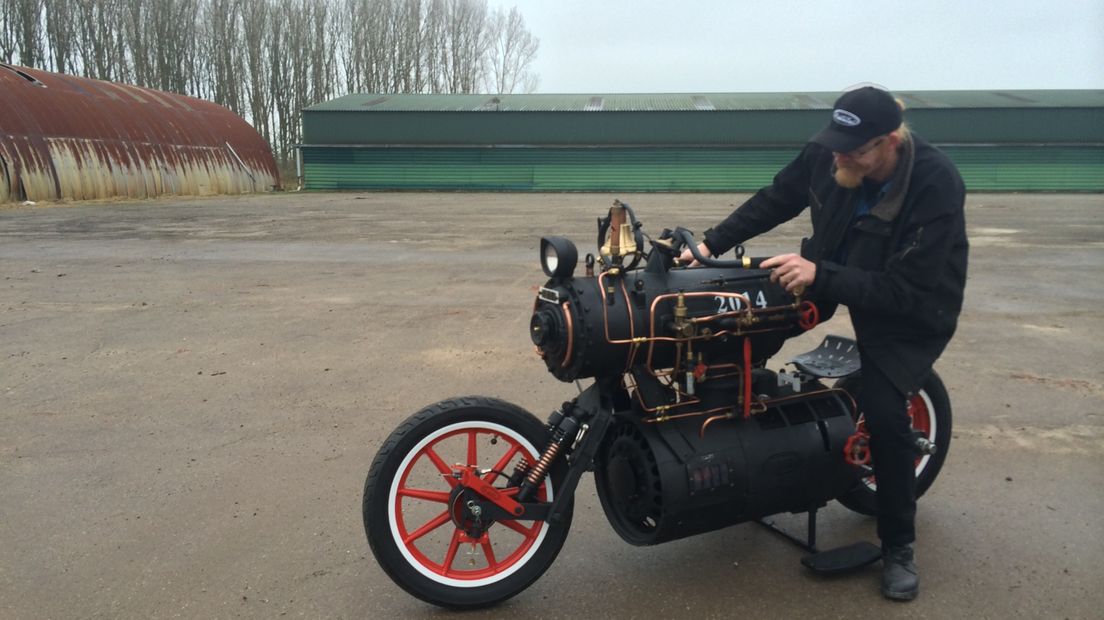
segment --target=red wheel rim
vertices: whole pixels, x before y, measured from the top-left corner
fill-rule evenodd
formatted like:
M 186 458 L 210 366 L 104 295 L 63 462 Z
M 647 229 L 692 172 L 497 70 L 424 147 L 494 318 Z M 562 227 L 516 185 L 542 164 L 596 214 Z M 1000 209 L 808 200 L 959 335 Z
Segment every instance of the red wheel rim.
M 418 572 L 439 583 L 462 587 L 474 587 L 499 581 L 521 567 L 537 549 L 547 530 L 545 522 L 503 520 L 494 522 L 479 538 L 473 539 L 453 523 L 453 511 L 462 511 L 462 507 L 449 505 L 450 491 L 459 483 L 452 475 L 456 465 L 473 465 L 502 472 L 502 476 L 492 472 L 485 475 L 484 479 L 500 487 L 520 459 L 534 465 L 538 457 L 534 447 L 518 433 L 506 427 L 487 422 L 466 422 L 448 426 L 423 439 L 405 458 L 391 487 L 389 517 L 393 537 L 400 551 Z M 538 491 L 537 498 L 542 501 L 551 501 L 551 484 L 547 481 Z
M 911 420 L 913 430 L 923 434 L 924 438 L 933 443 L 936 439 L 936 426 L 932 410 L 932 404 L 926 392 L 921 391 L 910 399 L 908 403 L 907 412 Z M 931 455 L 922 455 L 916 459 L 915 464 L 917 477 L 922 472 Z

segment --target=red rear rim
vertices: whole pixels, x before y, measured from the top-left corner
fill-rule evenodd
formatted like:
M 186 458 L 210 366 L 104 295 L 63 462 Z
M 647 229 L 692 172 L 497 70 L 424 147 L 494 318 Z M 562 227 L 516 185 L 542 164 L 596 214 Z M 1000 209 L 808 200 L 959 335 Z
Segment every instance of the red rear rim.
M 528 559 L 546 531 L 546 522 L 497 520 L 480 537 L 474 538 L 455 526 L 455 521 L 464 521 L 465 508 L 458 502 L 450 507 L 450 492 L 459 482 L 453 477 L 458 465 L 471 465 L 495 470 L 484 475 L 484 480 L 501 487 L 519 460 L 526 460 L 531 466 L 538 459 L 533 447 L 513 430 L 490 423 L 474 422 L 453 425 L 427 438 L 404 460 L 405 464 L 392 488 L 391 526 L 394 537 L 404 555 L 420 573 L 438 582 L 463 587 L 472 587 L 495 582 L 516 570 Z M 537 493 L 537 500 L 545 501 L 551 492 L 548 481 Z M 517 493 L 516 488 L 505 493 Z

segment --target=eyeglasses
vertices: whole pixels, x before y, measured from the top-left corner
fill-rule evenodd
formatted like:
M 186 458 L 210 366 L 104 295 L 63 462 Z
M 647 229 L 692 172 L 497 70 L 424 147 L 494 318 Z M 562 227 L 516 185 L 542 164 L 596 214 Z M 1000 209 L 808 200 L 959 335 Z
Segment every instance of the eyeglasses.
M 850 159 L 857 159 L 861 158 L 878 147 L 881 143 L 885 141 L 886 137 L 881 137 L 864 147 L 845 153 L 838 153 Z

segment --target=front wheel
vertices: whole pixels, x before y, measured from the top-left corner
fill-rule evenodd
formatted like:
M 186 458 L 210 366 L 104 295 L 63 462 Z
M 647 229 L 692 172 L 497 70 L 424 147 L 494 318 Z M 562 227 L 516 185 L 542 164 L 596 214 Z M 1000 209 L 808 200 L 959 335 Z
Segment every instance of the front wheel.
M 559 552 L 568 534 L 572 512 L 570 504 L 559 522 L 507 520 L 473 522 L 465 508 L 457 474 L 465 467 L 478 466 L 485 481 L 501 489 L 520 460 L 534 466 L 549 437 L 545 426 L 531 414 L 509 403 L 487 397 L 470 397 L 444 401 L 417 412 L 390 435 L 372 463 L 365 486 L 362 512 L 369 544 L 378 562 L 391 579 L 407 592 L 427 602 L 448 608 L 476 608 L 492 605 L 519 593 L 545 572 Z M 536 495 L 536 501 L 552 502 L 566 471 L 562 458 L 555 463 Z
M 908 401 L 908 411 L 914 430 L 936 446 L 935 454 L 918 456 L 915 463 L 916 479 L 916 498 L 921 497 L 933 484 L 945 460 L 951 439 L 952 421 L 951 406 L 945 387 L 938 375 L 933 371 L 923 385 L 920 391 Z M 877 515 L 876 489 L 877 484 L 875 475 L 863 478 L 848 492 L 838 498 L 841 504 L 856 512 L 868 515 Z M 857 403 L 861 386 L 861 375 L 840 380 L 835 386 L 849 392 Z M 856 424 L 863 418 L 861 412 L 857 412 Z

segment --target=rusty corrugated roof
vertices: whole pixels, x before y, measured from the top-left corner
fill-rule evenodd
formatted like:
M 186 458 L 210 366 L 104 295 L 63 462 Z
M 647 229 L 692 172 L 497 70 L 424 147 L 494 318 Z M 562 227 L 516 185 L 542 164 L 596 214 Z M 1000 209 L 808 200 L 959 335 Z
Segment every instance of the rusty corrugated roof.
M 264 191 L 278 183 L 278 172 L 270 148 L 252 127 L 228 109 L 206 101 L 172 93 L 0 64 L 0 200 L 88 199 L 121 196 L 141 198 L 165 194 L 194 195 Z

